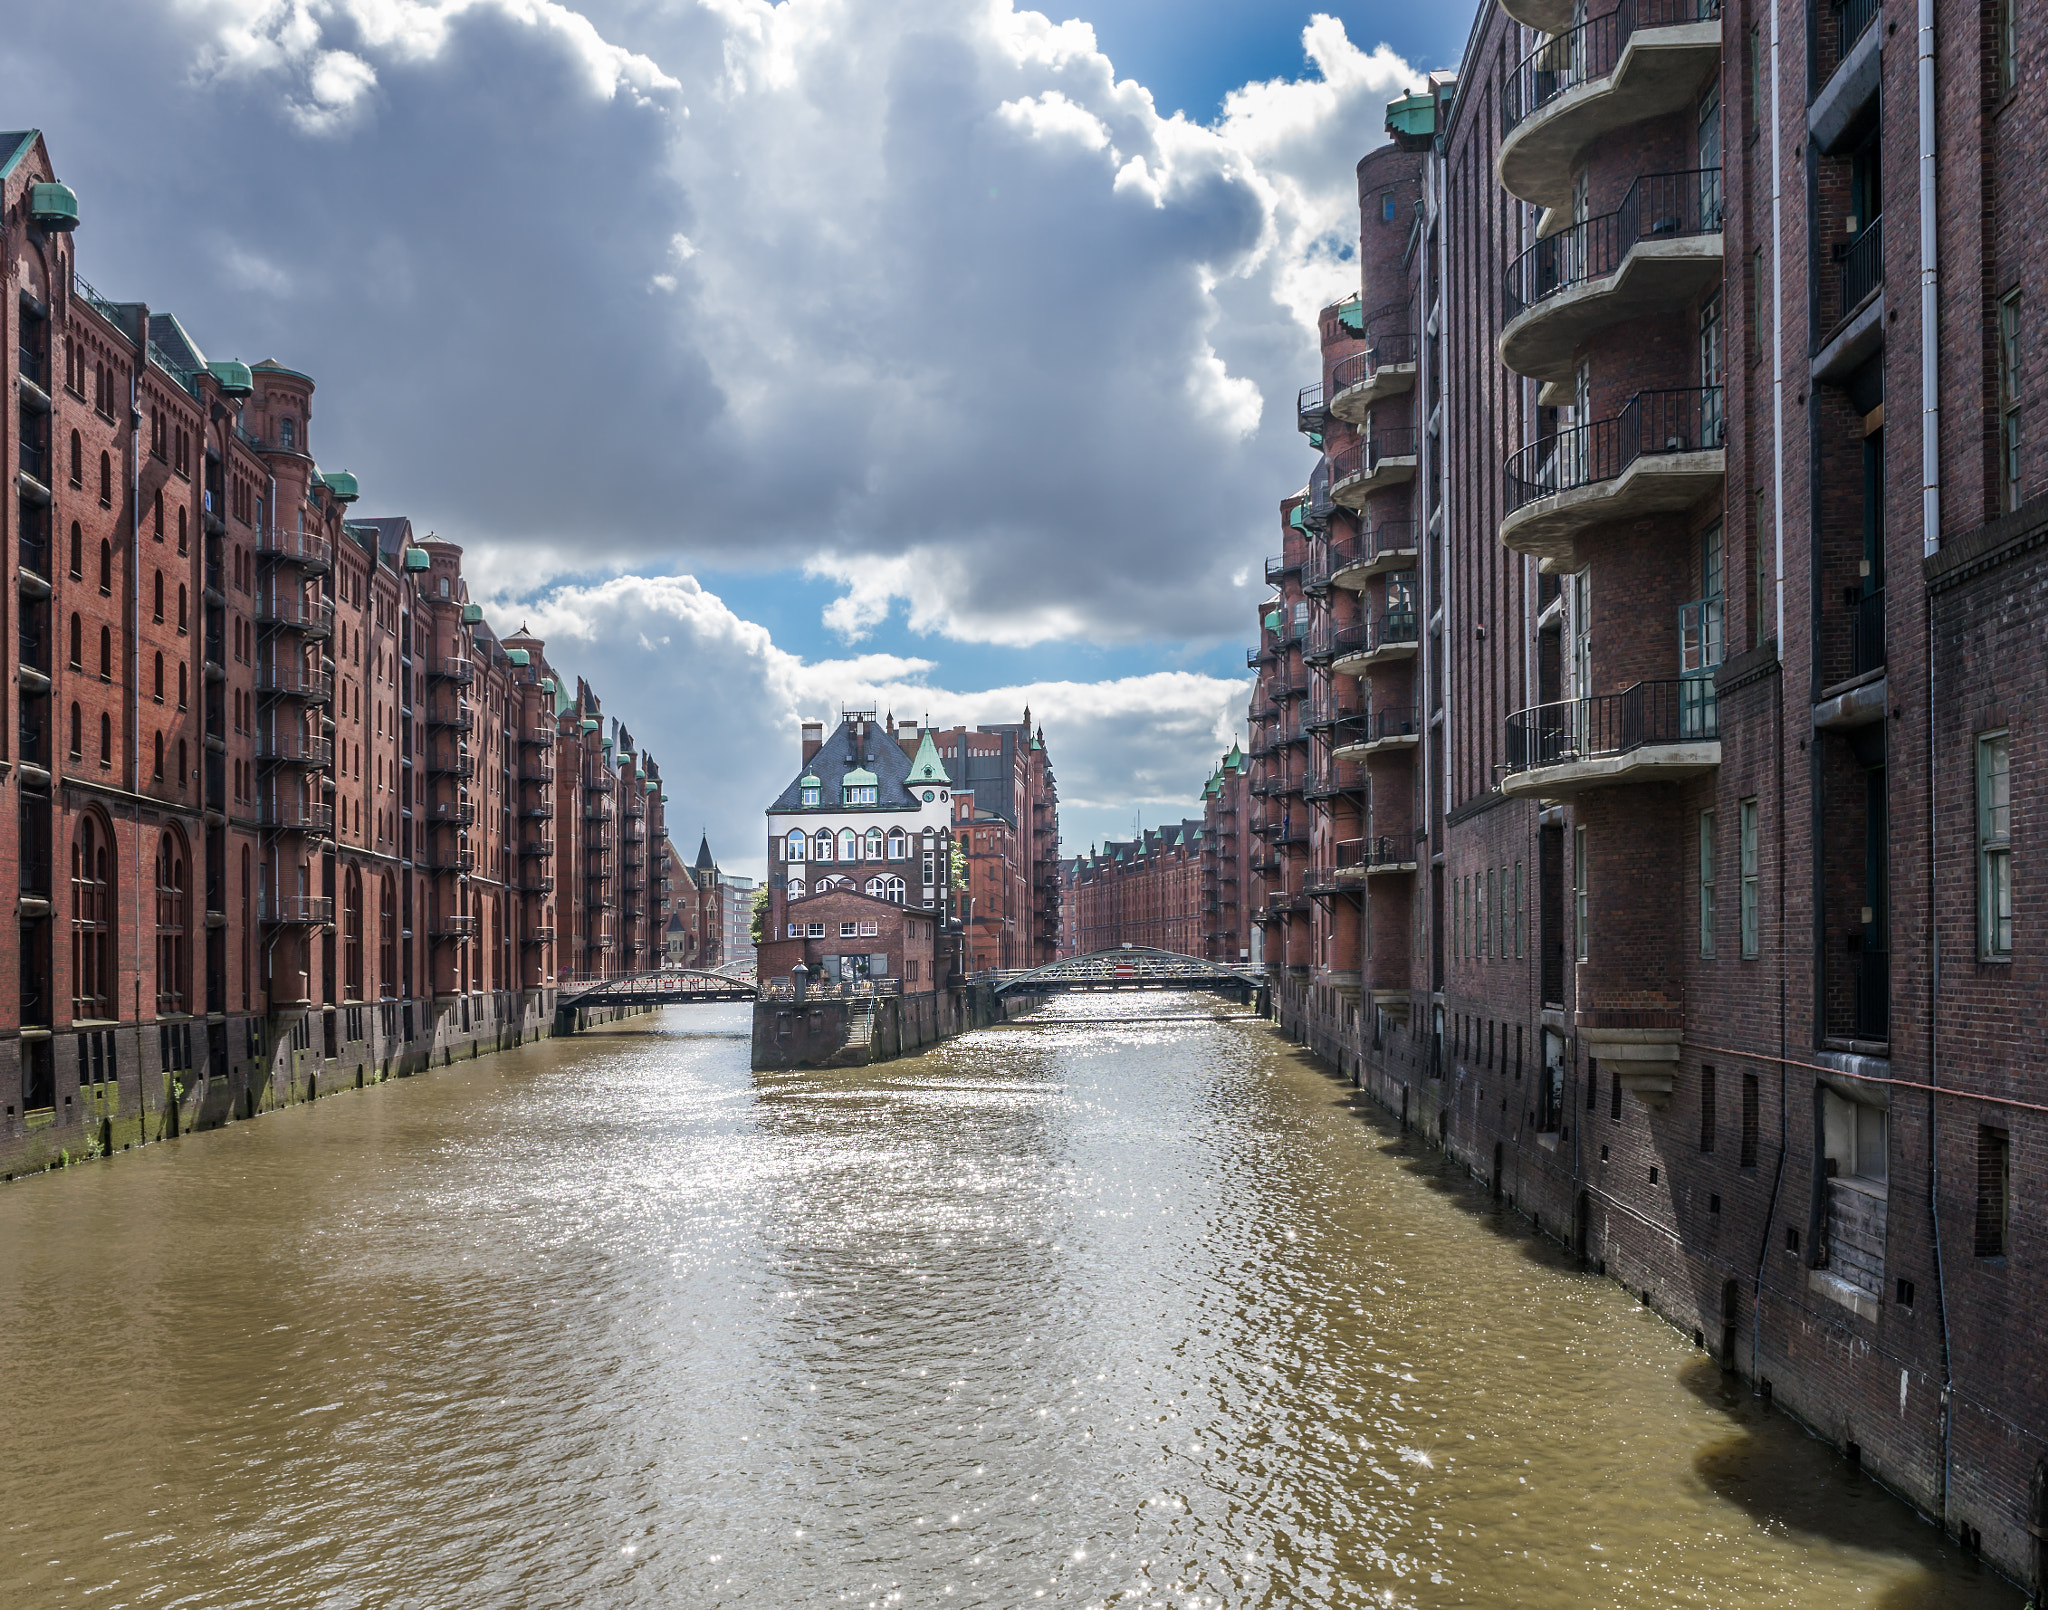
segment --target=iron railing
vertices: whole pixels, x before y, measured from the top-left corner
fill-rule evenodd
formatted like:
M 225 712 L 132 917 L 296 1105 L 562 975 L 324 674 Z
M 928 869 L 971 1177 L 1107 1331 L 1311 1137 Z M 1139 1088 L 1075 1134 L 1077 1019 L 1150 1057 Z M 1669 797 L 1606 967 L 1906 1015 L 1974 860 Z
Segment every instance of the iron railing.
M 1374 475 L 1387 459 L 1415 457 L 1417 452 L 1418 432 L 1411 426 L 1377 429 L 1369 436 L 1328 458 L 1331 482 L 1335 486 L 1355 477 Z
M 1331 574 L 1354 566 L 1373 562 L 1385 555 L 1413 552 L 1417 549 L 1420 527 L 1415 520 L 1390 520 L 1376 523 L 1369 531 L 1362 531 L 1347 537 L 1333 538 L 1329 545 L 1329 567 Z
M 1335 866 L 1341 870 L 1407 865 L 1415 861 L 1412 839 L 1394 835 L 1380 835 L 1338 842 L 1335 848 Z
M 1871 219 L 1852 240 L 1835 248 L 1835 259 L 1839 276 L 1841 298 L 1840 315 L 1846 318 L 1883 284 L 1884 276 L 1882 216 Z
M 1618 478 L 1637 460 L 1647 456 L 1718 449 L 1723 446 L 1725 420 L 1721 387 L 1637 392 L 1616 416 L 1565 429 L 1522 448 L 1505 465 L 1506 503 L 1511 513 L 1540 498 Z
M 40 389 L 47 389 L 44 379 L 44 366 L 42 357 L 28 346 L 18 344 L 18 374 Z
M 46 447 L 22 439 L 17 441 L 17 454 L 18 468 L 38 482 L 47 489 L 51 485 L 50 454 Z
M 1418 619 L 1414 609 L 1388 610 L 1378 616 L 1335 628 L 1331 637 L 1333 655 L 1342 655 L 1376 652 L 1384 647 L 1418 643 Z
M 331 564 L 331 546 L 325 538 L 310 532 L 272 528 L 259 531 L 257 539 L 257 551 L 260 557 L 323 568 Z
M 1722 228 L 1724 205 L 1720 168 L 1642 175 L 1633 182 L 1616 210 L 1573 225 L 1522 252 L 1508 269 L 1503 282 L 1503 319 L 1508 322 L 1553 295 L 1613 274 L 1634 247 L 1644 241 L 1671 240 L 1716 233 Z
M 327 836 L 333 832 L 334 807 L 326 804 L 310 804 L 288 799 L 266 799 L 263 803 L 261 819 L 263 827 L 279 831 Z
M 1544 704 L 1516 712 L 1508 718 L 1506 736 L 1507 770 L 1513 772 L 1621 755 L 1648 746 L 1700 742 L 1718 738 L 1717 699 L 1712 675 L 1641 681 L 1619 693 Z
M 452 708 L 430 706 L 427 715 L 427 724 L 431 727 L 448 728 L 460 733 L 469 733 L 474 730 L 475 722 L 474 709 L 464 704 Z
M 1720 17 L 1721 0 L 1625 0 L 1613 10 L 1546 39 L 1513 70 L 1501 91 L 1502 136 L 1571 89 L 1608 75 L 1614 70 L 1631 37 L 1640 29 L 1673 26 Z
M 1327 411 L 1324 385 L 1320 382 L 1299 389 L 1297 401 L 1297 425 L 1300 432 L 1311 433 L 1322 431 L 1327 422 Z
M 1390 738 L 1415 735 L 1420 732 L 1419 713 L 1413 706 L 1378 707 L 1337 721 L 1334 737 L 1335 745 L 1342 746 L 1364 744 Z
M 260 624 L 276 629 L 287 630 L 315 637 L 326 637 L 332 630 L 333 605 L 322 599 L 310 599 L 287 592 L 259 590 L 256 613 Z
M 1302 568 L 1300 560 L 1288 560 L 1284 555 L 1267 558 L 1265 565 L 1265 579 L 1269 584 L 1279 582 L 1289 571 L 1298 571 Z
M 429 661 L 428 674 L 431 678 L 446 681 L 458 686 L 470 685 L 474 679 L 474 664 L 467 657 L 455 656 Z
M 259 762 L 298 765 L 324 769 L 332 764 L 333 746 L 331 741 L 286 731 L 258 734 L 256 749 Z
M 1382 367 L 1416 363 L 1418 350 L 1417 336 L 1411 331 L 1381 333 L 1376 331 L 1370 337 L 1372 344 L 1365 349 L 1339 360 L 1332 368 L 1330 385 L 1333 395 L 1369 381 Z
M 333 922 L 333 898 L 302 895 L 271 895 L 264 898 L 260 906 L 259 919 L 265 925 L 288 926 L 326 925 Z

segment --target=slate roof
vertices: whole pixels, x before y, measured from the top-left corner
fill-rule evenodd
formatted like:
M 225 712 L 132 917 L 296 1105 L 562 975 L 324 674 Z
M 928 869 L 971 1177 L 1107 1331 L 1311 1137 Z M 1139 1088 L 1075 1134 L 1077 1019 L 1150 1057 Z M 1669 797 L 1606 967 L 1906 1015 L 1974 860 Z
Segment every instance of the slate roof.
M 851 754 L 849 724 L 843 719 L 826 740 L 823 748 L 767 808 L 772 812 L 867 810 L 908 810 L 920 806 L 908 783 L 912 762 L 895 739 L 877 723 L 869 722 L 864 765 L 876 778 L 877 802 L 874 806 L 845 807 L 840 803 L 845 774 L 863 767 L 863 760 Z M 819 781 L 821 803 L 813 808 L 802 805 L 802 777 L 815 774 Z
M 717 864 L 708 848 L 708 833 L 700 837 L 700 846 L 694 866 L 697 870 L 713 871 L 717 870 Z

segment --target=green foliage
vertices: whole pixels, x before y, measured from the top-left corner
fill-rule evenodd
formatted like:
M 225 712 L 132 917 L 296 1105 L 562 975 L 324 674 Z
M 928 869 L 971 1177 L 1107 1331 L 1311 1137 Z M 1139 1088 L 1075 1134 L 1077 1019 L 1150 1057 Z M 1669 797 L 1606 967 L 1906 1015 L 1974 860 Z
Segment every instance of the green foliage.
M 754 891 L 751 904 L 751 938 L 757 946 L 764 942 L 764 932 L 769 899 L 769 890 L 765 883 Z

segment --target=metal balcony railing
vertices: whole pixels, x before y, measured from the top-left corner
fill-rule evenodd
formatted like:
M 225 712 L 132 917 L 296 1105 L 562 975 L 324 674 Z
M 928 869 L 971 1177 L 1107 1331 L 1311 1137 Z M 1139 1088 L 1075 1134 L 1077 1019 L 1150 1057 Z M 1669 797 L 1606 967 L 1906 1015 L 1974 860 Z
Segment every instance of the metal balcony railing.
M 19 375 L 41 389 L 47 389 L 44 380 L 44 363 L 41 355 L 25 345 L 18 344 L 17 350 Z
M 466 657 L 456 656 L 430 660 L 427 667 L 430 678 L 445 681 L 458 686 L 466 686 L 474 681 L 474 664 Z
M 326 804 L 312 804 L 286 799 L 264 799 L 260 820 L 264 827 L 276 831 L 327 836 L 332 835 L 334 820 L 334 807 Z
M 429 867 L 438 872 L 451 872 L 466 874 L 473 872 L 476 866 L 476 852 L 466 848 L 441 848 L 431 853 L 428 859 Z
M 453 707 L 442 706 L 429 708 L 427 720 L 429 726 L 450 729 L 456 732 L 466 734 L 472 732 L 475 726 L 475 711 L 466 703 Z
M 1514 69 L 1501 91 L 1502 136 L 1570 89 L 1612 73 L 1633 34 L 1640 29 L 1707 20 L 1721 16 L 1721 0 L 1625 0 L 1616 8 L 1567 31 L 1548 37 Z
M 476 820 L 476 807 L 469 802 L 438 802 L 426 813 L 429 825 L 445 827 L 464 827 L 473 825 Z
M 1880 0 L 1839 0 L 1834 7 L 1836 30 L 1838 63 L 1846 59 L 1863 34 L 1876 19 L 1881 9 Z
M 1371 380 L 1381 367 L 1416 363 L 1419 348 L 1417 338 L 1413 331 L 1381 332 L 1375 330 L 1369 333 L 1370 346 L 1339 361 L 1332 369 L 1330 387 L 1334 395 Z
M 1413 836 L 1379 835 L 1338 842 L 1335 847 L 1335 866 L 1340 869 L 1371 869 L 1377 867 L 1407 865 L 1415 861 Z
M 39 483 L 47 490 L 51 483 L 50 453 L 47 447 L 22 439 L 16 442 L 18 469 Z
M 1503 279 L 1503 319 L 1508 322 L 1549 297 L 1614 273 L 1632 248 L 1645 241 L 1673 240 L 1719 232 L 1725 211 L 1720 168 L 1642 175 L 1633 182 L 1616 210 L 1571 226 L 1518 255 Z
M 554 943 L 555 931 L 553 925 L 536 925 L 525 930 L 522 936 L 522 943 L 530 945 L 542 945 Z
M 1331 482 L 1335 486 L 1355 476 L 1375 474 L 1384 460 L 1392 458 L 1412 458 L 1417 454 L 1418 432 L 1411 426 L 1376 428 L 1372 434 L 1328 458 Z
M 331 564 L 332 550 L 328 540 L 316 533 L 289 530 L 263 529 L 257 534 L 257 551 L 260 558 L 325 569 Z
M 1327 423 L 1327 411 L 1324 387 L 1321 382 L 1300 388 L 1297 400 L 1297 425 L 1301 432 L 1312 433 L 1321 431 Z
M 283 926 L 303 926 L 332 924 L 334 903 L 331 898 L 300 895 L 269 895 L 261 902 L 259 919 L 264 925 Z
M 476 775 L 476 763 L 473 757 L 467 754 L 455 755 L 429 760 L 428 771 L 434 775 L 467 780 Z
M 1718 449 L 1723 446 L 1725 420 L 1721 387 L 1638 392 L 1617 415 L 1564 430 L 1521 449 L 1509 459 L 1505 468 L 1506 509 L 1511 513 L 1541 498 L 1618 478 L 1641 457 Z
M 431 919 L 429 932 L 434 940 L 447 940 L 473 937 L 477 930 L 477 919 L 469 915 L 440 915 Z
M 539 838 L 523 840 L 520 853 L 525 857 L 533 859 L 547 859 L 553 856 L 555 847 L 552 839 Z
M 1846 318 L 1877 290 L 1884 280 L 1883 241 L 1883 220 L 1881 216 L 1871 219 L 1852 240 L 1835 248 L 1834 256 L 1839 277 L 1841 298 L 1840 315 Z
M 332 764 L 333 746 L 330 741 L 289 732 L 280 733 L 258 734 L 256 745 L 257 758 L 263 763 L 325 768 Z
M 1336 656 L 1376 652 L 1382 648 L 1418 642 L 1419 622 L 1414 609 L 1388 610 L 1376 616 L 1334 628 L 1331 635 L 1331 652 Z
M 1417 735 L 1420 731 L 1419 711 L 1412 706 L 1387 706 L 1343 718 L 1336 724 L 1333 742 L 1339 746 L 1358 745 L 1396 737 Z
M 316 637 L 327 637 L 332 631 L 333 605 L 323 599 L 309 599 L 294 593 L 260 590 L 257 598 L 256 613 L 259 624 L 278 630 L 290 631 Z
M 1265 580 L 1270 584 L 1278 583 L 1288 572 L 1298 572 L 1303 568 L 1300 559 L 1290 560 L 1283 556 L 1268 557 L 1265 563 Z
M 523 745 L 552 748 L 557 740 L 558 734 L 554 727 L 546 725 L 536 727 L 519 729 L 518 742 Z
M 1529 708 L 1509 716 L 1506 730 L 1507 770 L 1513 772 L 1616 756 L 1647 746 L 1700 742 L 1719 738 L 1717 699 L 1712 675 L 1639 682 L 1619 693 L 1557 702 Z

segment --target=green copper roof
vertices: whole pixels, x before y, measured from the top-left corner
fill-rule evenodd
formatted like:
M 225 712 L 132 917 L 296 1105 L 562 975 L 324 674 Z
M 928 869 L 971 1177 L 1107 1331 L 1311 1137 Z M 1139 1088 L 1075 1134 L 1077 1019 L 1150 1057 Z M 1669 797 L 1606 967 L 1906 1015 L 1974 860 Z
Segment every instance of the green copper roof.
M 1341 326 L 1352 334 L 1362 336 L 1365 332 L 1362 303 L 1358 297 L 1354 296 L 1341 305 L 1338 311 L 1338 318 Z
M 875 773 L 863 767 L 857 767 L 844 773 L 842 777 L 842 786 L 878 786 L 878 779 Z
M 409 546 L 404 550 L 403 567 L 406 572 L 425 572 L 431 567 L 431 556 L 422 548 Z
M 1263 624 L 1267 630 L 1278 632 L 1281 628 L 1282 617 L 1279 611 L 1270 611 L 1263 617 Z
M 1410 136 L 1428 136 L 1435 132 L 1435 103 L 1432 95 L 1417 92 L 1391 102 L 1387 106 L 1386 127 L 1391 134 Z
M 507 651 L 508 658 L 511 664 L 515 666 L 524 667 L 530 665 L 530 656 L 529 651 L 522 649 L 512 649 Z
M 581 731 L 585 733 L 596 731 L 600 728 L 601 724 L 597 718 L 586 717 L 581 720 Z
M 0 162 L 0 180 L 8 178 L 35 142 L 38 130 L 10 131 L 0 135 L 0 152 L 5 152 L 5 160 Z
M 821 781 L 814 772 L 808 772 L 799 780 L 799 787 L 806 789 L 816 789 L 821 787 Z
M 463 624 L 477 624 L 483 621 L 483 612 L 480 605 L 474 603 L 464 604 L 461 613 L 461 620 Z
M 941 784 L 950 787 L 950 779 L 939 757 L 931 736 L 928 730 L 923 735 L 906 781 L 906 785 Z
M 1222 763 L 1227 767 L 1232 767 L 1242 770 L 1247 764 L 1238 744 L 1235 740 L 1232 747 Z
M 253 391 L 253 375 L 248 365 L 234 360 L 214 360 L 207 363 L 206 368 L 214 378 L 223 394 L 232 397 L 246 396 Z
M 60 183 L 46 182 L 30 186 L 30 211 L 39 225 L 50 231 L 69 231 L 75 229 L 80 219 L 76 195 L 69 187 Z
M 344 503 L 356 501 L 359 496 L 359 487 L 357 479 L 351 472 L 337 471 L 321 475 L 321 481 L 336 500 Z

